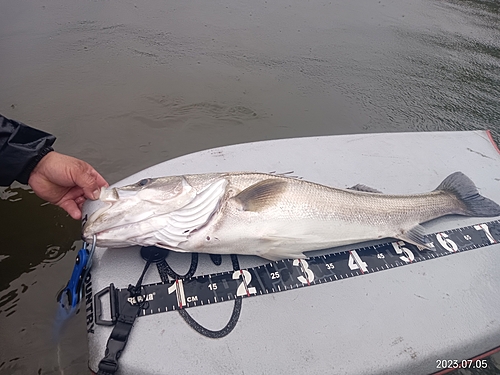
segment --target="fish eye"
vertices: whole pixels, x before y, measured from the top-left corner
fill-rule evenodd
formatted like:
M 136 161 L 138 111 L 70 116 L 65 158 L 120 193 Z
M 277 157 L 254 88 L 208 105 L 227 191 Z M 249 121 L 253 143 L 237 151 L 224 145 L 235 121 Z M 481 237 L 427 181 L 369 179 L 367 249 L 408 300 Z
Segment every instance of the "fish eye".
M 146 178 L 147 179 L 143 179 L 138 182 L 137 185 L 142 187 L 143 186 L 147 185 L 149 183 L 150 179 Z

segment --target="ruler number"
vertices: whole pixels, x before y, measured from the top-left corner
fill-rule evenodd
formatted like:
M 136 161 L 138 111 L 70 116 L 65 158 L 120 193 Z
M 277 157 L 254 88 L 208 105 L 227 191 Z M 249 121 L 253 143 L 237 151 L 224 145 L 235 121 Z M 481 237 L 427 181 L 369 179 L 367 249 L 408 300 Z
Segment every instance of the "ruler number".
M 280 276 L 279 272 L 271 272 L 270 275 L 271 275 L 271 279 L 279 279 L 280 277 Z
M 405 255 L 400 256 L 400 259 L 407 263 L 410 263 L 415 260 L 415 258 L 413 252 L 409 249 L 403 246 L 404 244 L 405 246 L 405 242 L 401 241 L 395 241 L 397 242 L 392 242 L 391 244 L 397 254 L 399 255 L 404 253 Z
M 233 279 L 238 279 L 242 276 L 242 281 L 240 285 L 238 286 L 236 294 L 238 296 L 242 296 L 246 295 L 248 296 L 251 294 L 256 294 L 257 292 L 255 287 L 248 287 L 252 279 L 251 273 L 249 271 L 245 270 L 238 270 L 240 271 L 235 271 L 232 276 Z
M 361 259 L 355 250 L 351 250 L 350 252 L 349 250 L 349 256 L 348 265 L 351 270 L 355 270 L 359 269 L 363 272 L 361 273 L 368 272 L 367 265 L 364 261 L 361 260 Z
M 475 225 L 474 228 L 479 231 L 484 231 L 487 237 L 491 244 L 493 244 L 497 243 L 497 242 L 493 236 L 491 234 L 489 228 L 487 224 L 478 224 L 480 225 Z
M 215 283 L 210 283 L 209 285 L 208 283 L 208 288 L 213 291 L 216 290 L 217 290 L 217 284 Z
M 181 308 L 186 305 L 186 301 L 184 291 L 183 285 L 183 281 L 181 280 L 177 280 L 167 289 L 169 294 L 175 293 L 177 298 L 178 306 Z
M 449 239 L 447 234 L 445 233 L 438 233 L 437 232 L 436 237 L 441 246 L 447 250 L 447 251 L 454 252 L 458 251 L 458 247 L 455 242 Z
M 293 266 L 295 266 L 300 267 L 302 271 L 306 276 L 307 277 L 301 276 L 297 276 L 297 280 L 304 284 L 307 284 L 313 281 L 315 276 L 312 270 L 310 269 L 308 264 L 306 260 L 301 259 L 301 260 L 297 259 L 293 259 Z
M 335 268 L 334 263 L 327 263 L 325 264 L 327 269 L 328 270 L 333 270 Z

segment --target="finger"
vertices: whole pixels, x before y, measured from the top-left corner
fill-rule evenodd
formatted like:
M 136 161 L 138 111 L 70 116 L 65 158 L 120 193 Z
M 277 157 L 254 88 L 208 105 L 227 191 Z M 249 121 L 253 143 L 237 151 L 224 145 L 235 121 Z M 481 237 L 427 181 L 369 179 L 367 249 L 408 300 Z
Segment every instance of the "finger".
M 81 202 L 83 203 L 77 203 L 77 205 L 81 212 L 83 209 L 83 204 L 85 203 Z M 83 216 L 83 211 L 82 214 Z
M 86 200 L 87 199 L 83 196 L 77 196 L 79 197 L 75 198 L 75 202 L 78 206 L 78 207 L 82 208 L 81 207 Z
M 77 205 L 74 200 L 67 200 L 63 202 L 62 202 L 59 206 L 65 210 L 73 219 L 77 220 L 81 219 L 81 211 Z
M 75 200 L 79 198 L 79 197 L 83 197 L 83 199 L 85 199 L 83 189 L 77 186 L 74 186 L 65 193 L 60 200 L 56 202 L 51 202 L 59 206 L 66 201 L 71 200 Z
M 100 192 L 100 187 L 98 183 L 98 175 L 103 180 L 101 176 L 88 164 L 82 161 L 80 167 L 81 165 L 82 170 L 74 176 L 74 181 L 76 185 L 82 188 L 85 196 L 90 199 L 94 200 L 99 198 Z

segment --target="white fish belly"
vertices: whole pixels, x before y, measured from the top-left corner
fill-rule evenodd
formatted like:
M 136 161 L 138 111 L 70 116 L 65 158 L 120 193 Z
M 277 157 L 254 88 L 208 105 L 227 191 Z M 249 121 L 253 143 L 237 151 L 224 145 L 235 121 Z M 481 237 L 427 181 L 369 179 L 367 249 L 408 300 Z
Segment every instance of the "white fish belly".
M 298 221 L 257 221 L 249 222 L 245 221 L 235 222 L 216 228 L 209 226 L 191 234 L 190 238 L 185 242 L 179 245 L 179 250 L 184 251 L 225 254 L 232 254 L 255 255 L 270 259 L 299 258 L 304 257 L 303 252 L 333 247 L 390 236 L 396 230 L 383 229 L 358 223 L 357 224 L 339 221 L 319 221 L 315 219 L 302 219 Z

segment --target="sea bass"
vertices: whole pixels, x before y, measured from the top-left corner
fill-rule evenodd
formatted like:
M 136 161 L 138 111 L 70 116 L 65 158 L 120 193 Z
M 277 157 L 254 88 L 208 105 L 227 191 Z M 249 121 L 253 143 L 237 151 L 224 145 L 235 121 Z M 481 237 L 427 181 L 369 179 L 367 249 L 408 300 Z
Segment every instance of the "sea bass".
M 386 195 L 360 184 L 346 190 L 274 174 L 240 172 L 185 175 L 146 179 L 125 187 L 102 189 L 100 199 L 108 205 L 91 214 L 83 229 L 83 237 L 88 242 L 95 236 L 99 247 L 125 247 L 133 245 L 147 246 L 154 245 L 176 251 L 221 254 L 238 254 L 255 255 L 271 260 L 291 258 L 305 258 L 304 252 L 388 237 L 392 237 L 425 247 L 423 227 L 418 224 L 449 214 L 492 217 L 500 215 L 500 206 L 491 200 L 480 195 L 472 181 L 461 172 L 452 173 L 433 192 L 410 195 Z

